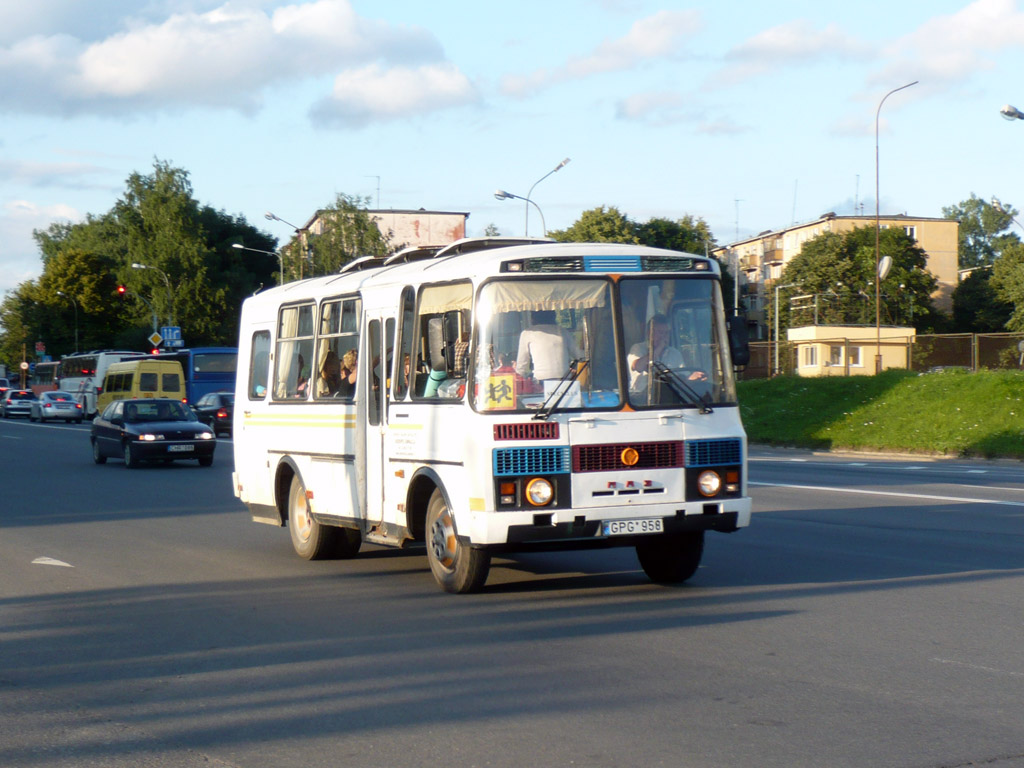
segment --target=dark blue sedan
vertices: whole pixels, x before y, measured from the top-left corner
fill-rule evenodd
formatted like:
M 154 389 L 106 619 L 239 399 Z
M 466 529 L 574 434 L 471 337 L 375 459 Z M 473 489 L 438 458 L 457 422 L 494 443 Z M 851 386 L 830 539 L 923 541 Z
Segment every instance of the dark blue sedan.
M 200 466 L 212 466 L 216 440 L 211 428 L 199 422 L 189 408 L 178 401 L 169 399 L 132 399 L 112 402 L 92 423 L 90 440 L 95 463 L 104 464 L 108 458 L 123 458 L 127 468 L 133 468 L 146 461 L 198 460 Z

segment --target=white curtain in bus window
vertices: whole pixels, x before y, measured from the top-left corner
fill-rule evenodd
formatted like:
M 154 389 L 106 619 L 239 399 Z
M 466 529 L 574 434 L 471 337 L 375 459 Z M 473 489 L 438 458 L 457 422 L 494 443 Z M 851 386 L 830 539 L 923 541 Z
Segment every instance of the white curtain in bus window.
M 279 325 L 277 347 L 275 359 L 275 376 L 274 399 L 307 399 L 310 386 L 310 376 L 313 357 L 313 303 L 282 308 Z
M 358 316 L 361 304 L 358 298 L 327 300 L 322 304 L 317 345 L 316 383 L 313 389 L 316 398 L 352 398 L 355 392 L 355 375 L 357 362 L 358 334 Z

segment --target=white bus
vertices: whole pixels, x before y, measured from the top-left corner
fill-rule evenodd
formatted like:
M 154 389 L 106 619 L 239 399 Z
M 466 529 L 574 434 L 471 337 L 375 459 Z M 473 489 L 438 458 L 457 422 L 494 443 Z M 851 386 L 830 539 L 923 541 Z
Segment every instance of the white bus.
M 494 238 L 355 261 L 338 274 L 290 283 L 249 297 L 242 307 L 234 429 L 234 491 L 255 520 L 289 528 L 295 552 L 306 559 L 353 557 L 363 542 L 398 547 L 425 542 L 429 566 L 440 587 L 449 592 L 471 592 L 485 584 L 493 552 L 634 545 L 642 568 L 654 582 L 683 582 L 698 569 L 706 531 L 733 532 L 749 524 L 752 505 L 747 494 L 746 439 L 738 409 L 733 371 L 747 347 L 727 330 L 717 262 L 709 258 L 638 246 L 539 242 Z
M 124 360 L 142 356 L 140 352 L 102 350 L 64 356 L 61 360 L 57 372 L 57 389 L 73 394 L 81 405 L 86 418 L 94 418 L 97 410 L 97 398 L 102 390 L 102 385 L 109 365 Z

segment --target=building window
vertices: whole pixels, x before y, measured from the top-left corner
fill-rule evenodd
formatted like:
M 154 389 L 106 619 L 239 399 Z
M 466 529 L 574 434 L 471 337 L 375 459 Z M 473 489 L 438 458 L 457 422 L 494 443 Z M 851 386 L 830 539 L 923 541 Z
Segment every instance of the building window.
M 803 348 L 804 358 L 803 367 L 813 367 L 817 366 L 817 345 L 809 345 Z
M 843 366 L 842 357 L 842 346 L 836 346 L 834 345 L 830 347 L 828 366 Z
M 861 358 L 861 347 L 848 347 L 848 357 L 849 365 L 853 367 L 859 367 L 862 365 Z
M 905 233 L 913 240 L 916 242 L 917 238 L 916 233 L 916 226 L 905 226 L 904 229 Z

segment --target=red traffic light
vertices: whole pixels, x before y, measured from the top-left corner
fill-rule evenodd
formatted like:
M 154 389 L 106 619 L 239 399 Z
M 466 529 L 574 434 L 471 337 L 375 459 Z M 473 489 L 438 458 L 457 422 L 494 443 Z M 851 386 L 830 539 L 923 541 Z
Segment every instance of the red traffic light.
M 117 289 L 117 293 L 121 295 L 125 295 L 127 288 L 123 285 L 118 285 Z

